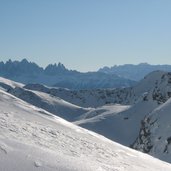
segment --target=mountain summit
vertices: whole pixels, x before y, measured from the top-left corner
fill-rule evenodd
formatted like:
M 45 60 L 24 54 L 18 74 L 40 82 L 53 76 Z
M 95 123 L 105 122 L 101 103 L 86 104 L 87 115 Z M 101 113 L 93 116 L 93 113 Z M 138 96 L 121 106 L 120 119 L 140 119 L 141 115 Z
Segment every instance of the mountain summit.
M 60 73 L 64 73 L 69 72 L 69 70 L 65 68 L 65 66 L 61 63 L 59 61 L 58 66 L 55 62 L 55 64 L 50 64 L 45 68 L 44 72 L 49 75 L 56 75 Z

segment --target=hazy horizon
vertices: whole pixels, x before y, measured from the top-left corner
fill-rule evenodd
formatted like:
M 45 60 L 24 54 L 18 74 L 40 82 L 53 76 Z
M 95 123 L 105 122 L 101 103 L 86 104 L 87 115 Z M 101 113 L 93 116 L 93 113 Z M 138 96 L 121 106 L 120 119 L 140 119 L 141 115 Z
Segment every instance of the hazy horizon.
M 40 64 L 32 60 L 28 60 L 27 58 L 17 59 L 11 59 L 12 58 L 5 60 L 1 60 L 0 62 L 4 62 L 5 63 L 9 61 L 10 59 L 13 63 L 15 61 L 21 62 L 21 61 L 26 59 L 28 62 L 34 63 L 38 65 L 40 67 L 44 68 L 44 69 L 50 64 L 55 65 L 53 64 L 57 64 L 58 65 L 59 63 L 63 64 L 67 69 L 72 70 L 76 70 L 82 72 L 91 72 L 91 70 L 88 70 L 82 71 L 75 68 L 70 68 L 66 66 L 68 65 L 65 65 L 65 63 L 60 62 L 60 61 L 52 63 L 48 63 L 43 66 Z M 138 65 L 142 64 L 155 65 L 171 65 L 171 64 L 153 64 L 146 62 L 142 62 L 138 63 L 131 63 L 119 64 L 115 64 L 110 66 L 106 66 L 106 65 L 100 67 L 95 70 L 92 70 L 93 73 L 93 71 L 97 71 L 101 68 L 106 67 L 112 68 L 110 67 L 116 66 L 131 65 Z

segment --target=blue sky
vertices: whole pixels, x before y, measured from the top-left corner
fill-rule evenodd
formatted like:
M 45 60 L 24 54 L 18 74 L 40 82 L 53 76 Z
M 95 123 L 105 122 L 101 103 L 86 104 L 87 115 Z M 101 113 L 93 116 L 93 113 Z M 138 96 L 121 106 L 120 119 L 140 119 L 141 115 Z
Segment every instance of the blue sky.
M 50 63 L 61 62 L 65 64 L 67 68 L 83 71 L 96 70 L 100 67 L 107 65 L 112 66 L 116 64 L 122 64 L 129 63 L 136 64 L 142 62 L 147 62 L 153 64 L 171 64 L 171 0 L 0 0 L 0 60 L 6 61 L 10 58 L 13 60 L 20 60 L 26 57 L 29 61 L 33 61 L 44 67 Z

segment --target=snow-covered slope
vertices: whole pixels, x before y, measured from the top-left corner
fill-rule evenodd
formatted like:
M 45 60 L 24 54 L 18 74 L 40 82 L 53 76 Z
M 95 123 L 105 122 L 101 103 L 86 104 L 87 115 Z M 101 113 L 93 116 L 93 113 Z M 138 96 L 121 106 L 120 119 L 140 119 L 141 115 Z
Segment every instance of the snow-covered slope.
M 135 142 L 134 141 L 133 148 L 134 148 L 152 155 L 163 160 L 171 162 L 171 154 L 170 150 L 171 138 L 170 129 L 171 121 L 171 117 L 170 113 L 171 109 L 171 98 L 170 100 L 171 94 L 171 73 L 165 73 L 161 75 L 161 79 L 156 81 L 155 86 L 149 93 L 147 97 L 147 99 L 151 98 L 152 100 L 157 102 L 158 103 L 158 107 L 156 108 L 146 116 L 143 120 L 141 124 L 141 127 L 139 135 Z
M 74 123 L 90 130 L 97 132 L 113 140 L 125 145 L 130 146 L 134 142 L 138 135 L 141 124 L 140 124 L 145 115 L 150 112 L 156 107 L 156 103 L 149 103 L 145 102 L 139 103 L 133 106 L 115 105 L 108 105 L 96 108 L 84 108 L 74 105 L 48 93 L 49 90 L 54 90 L 47 87 L 37 85 L 39 89 L 43 89 L 44 92 L 29 90 L 19 87 L 11 88 L 8 92 L 25 101 L 36 106 L 44 109 L 54 114 L 70 121 L 78 121 Z M 140 108 L 144 108 L 147 110 L 139 112 Z M 8 81 L 4 81 L 4 85 L 8 83 Z M 93 103 L 92 99 L 89 100 Z M 59 89 L 54 89 L 55 91 Z M 129 126 L 129 132 L 128 128 Z
M 69 121 L 74 121 L 81 115 L 89 111 L 89 109 L 83 108 L 72 104 L 56 96 L 53 96 L 49 94 L 41 92 L 35 91 L 27 90 L 23 88 L 18 88 L 18 87 L 9 91 L 7 91 L 19 98 L 29 103 L 46 110 Z
M 19 87 L 23 87 L 24 85 L 20 83 L 13 81 L 10 80 L 2 77 L 0 77 L 0 83 L 4 83 L 12 87 L 12 88 Z
M 20 83 L 15 82 L 8 79 L 6 79 L 2 77 L 0 77 L 0 89 L 8 91 L 16 87 L 23 87 L 24 85 Z
M 92 106 L 97 108 L 91 109 L 86 113 L 80 116 L 74 123 L 87 129 L 92 130 L 101 134 L 111 139 L 120 143 L 128 146 L 132 145 L 138 136 L 140 129 L 141 125 L 141 121 L 150 113 L 161 104 L 165 102 L 169 98 L 171 94 L 170 87 L 171 89 L 170 83 L 171 77 L 170 73 L 165 72 L 161 71 L 155 71 L 148 75 L 135 86 L 131 88 L 117 89 L 96 90 L 92 91 L 92 90 L 73 91 L 66 89 L 58 89 L 45 87 L 41 85 L 36 85 L 32 84 L 25 86 L 27 88 L 45 92 L 54 96 L 58 96 L 63 98 L 75 104 L 83 106 Z M 100 106 L 108 103 L 111 105 Z M 125 109 L 125 104 L 130 107 Z M 120 105 L 115 105 L 119 103 Z
M 130 88 L 117 89 L 91 90 L 86 90 L 74 91 L 66 89 L 56 88 L 52 88 L 37 84 L 26 85 L 23 89 L 19 86 L 16 88 L 9 86 L 12 88 L 6 90 L 10 93 L 30 103 L 71 121 L 80 126 L 101 134 L 110 139 L 125 145 L 141 150 L 164 160 L 171 162 L 171 158 L 169 150 L 170 138 L 168 125 L 168 132 L 163 140 L 158 134 L 160 131 L 156 129 L 158 133 L 150 133 L 153 128 L 153 121 L 158 120 L 158 116 L 155 116 L 156 111 L 159 109 L 163 110 L 167 106 L 167 101 L 171 96 L 171 74 L 166 72 L 156 71 L 151 73 L 142 80 L 135 86 Z M 162 141 L 162 148 L 158 147 L 156 141 L 159 142 Z M 166 117 L 166 124 L 170 125 L 170 119 Z M 163 135 L 165 130 L 164 123 L 160 123 L 163 124 Z M 148 123 L 150 119 L 148 118 L 152 118 L 150 124 Z M 153 147 L 158 150 L 152 151 Z M 164 149 L 164 153 L 160 152 Z M 90 107 L 92 108 L 85 108 Z
M 0 88 L 21 99 L 29 103 L 46 110 L 50 112 L 67 120 L 72 121 L 76 120 L 76 118 L 90 110 L 90 109 L 83 108 L 72 104 L 56 96 L 53 96 L 49 94 L 38 91 L 34 91 L 28 90 L 23 88 L 24 85 L 15 82 L 4 78 L 0 77 Z
M 167 171 L 171 170 L 171 165 L 158 160 L 145 154 L 132 150 L 111 141 L 99 135 L 76 126 L 39 108 L 34 107 L 15 97 L 1 90 L 0 91 L 0 170 L 11 171 L 31 171 L 35 170 L 46 171 L 54 171 L 58 170 L 63 171 L 96 171 L 94 170 L 101 171 L 103 170 L 112 171 Z
M 42 91 L 52 95 L 55 96 L 59 97 L 73 104 L 84 107 L 97 107 L 102 106 L 108 104 L 112 104 L 116 103 L 121 104 L 129 104 L 138 99 L 134 98 L 135 95 L 131 92 L 133 92 L 132 90 L 133 88 L 112 89 L 105 89 L 85 90 L 81 90 L 75 91 L 77 90 L 72 90 L 60 88 L 51 88 L 38 84 L 29 84 L 24 87 L 25 88 L 31 90 Z
M 34 90 L 44 92 L 61 98 L 73 104 L 84 107 L 98 107 L 106 104 L 109 103 L 115 102 L 115 98 L 114 97 L 117 91 L 117 89 L 110 89 L 106 90 L 104 89 L 86 90 L 79 90 L 79 91 L 60 88 L 51 88 L 38 84 L 29 84 L 24 87 L 25 88 L 30 90 Z
M 171 162 L 171 112 L 171 100 L 170 98 L 167 102 L 161 105 L 157 108 L 151 113 L 143 120 L 141 130 L 139 136 L 134 144 L 134 148 L 147 153 L 161 159 L 166 161 Z
M 106 89 L 86 90 L 82 90 L 76 91 L 67 89 L 57 88 L 52 88 L 46 87 L 42 85 L 36 84 L 29 84 L 24 87 L 27 89 L 35 90 L 40 91 L 42 91 L 61 98 L 73 104 L 84 107 L 97 107 L 102 106 L 108 104 L 116 104 L 114 103 L 132 105 L 138 102 L 139 101 L 141 101 L 148 96 L 152 99 L 152 95 L 154 95 L 156 90 L 157 91 L 159 92 L 156 87 L 161 88 L 161 94 L 164 90 L 163 87 L 167 87 L 165 94 L 167 100 L 168 96 L 169 95 L 166 96 L 167 91 L 170 89 L 170 84 L 168 87 L 168 83 L 171 78 L 170 74 L 166 72 L 160 71 L 154 71 L 148 75 L 143 79 L 136 85 L 132 87 L 128 88 L 112 89 Z
M 128 146 L 132 145 L 138 136 L 141 127 L 141 123 L 145 116 L 146 116 L 162 104 L 166 102 L 170 98 L 171 94 L 171 74 L 166 72 L 159 71 L 155 71 L 147 76 L 142 80 L 138 84 L 132 88 L 130 88 L 130 92 L 127 94 L 131 95 L 126 97 L 122 102 L 123 103 L 126 99 L 130 107 L 122 111 L 118 111 L 118 108 L 123 108 L 123 106 L 114 105 L 110 105 L 108 108 L 104 107 L 100 107 L 94 110 L 90 111 L 82 117 L 79 121 L 75 122 L 76 124 L 99 133 L 111 139 L 120 143 Z M 123 91 L 120 90 L 118 91 L 124 93 L 119 96 L 120 98 L 129 89 L 123 89 Z
M 84 115 L 82 116 L 86 116 L 75 122 L 74 123 L 80 126 L 98 133 L 103 135 L 108 138 L 115 141 L 127 146 L 130 146 L 135 140 L 138 136 L 141 125 L 141 122 L 147 114 L 157 107 L 157 103 L 152 101 L 150 102 L 142 101 L 132 106 L 114 105 L 104 106 L 88 112 Z

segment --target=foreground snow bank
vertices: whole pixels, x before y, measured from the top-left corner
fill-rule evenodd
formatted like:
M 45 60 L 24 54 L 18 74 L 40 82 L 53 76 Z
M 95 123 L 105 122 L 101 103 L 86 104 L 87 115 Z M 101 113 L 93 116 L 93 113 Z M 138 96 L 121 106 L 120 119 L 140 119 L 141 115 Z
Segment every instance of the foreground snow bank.
M 97 170 L 126 171 L 139 171 L 144 170 L 153 171 L 167 171 L 171 170 L 171 165 L 139 152 L 130 149 L 113 142 L 97 134 L 74 125 L 39 108 L 32 106 L 5 92 L 0 90 L 0 170 L 11 171 L 30 171 L 34 170 L 49 171 L 63 170 L 68 171 L 76 170 L 91 171 Z

